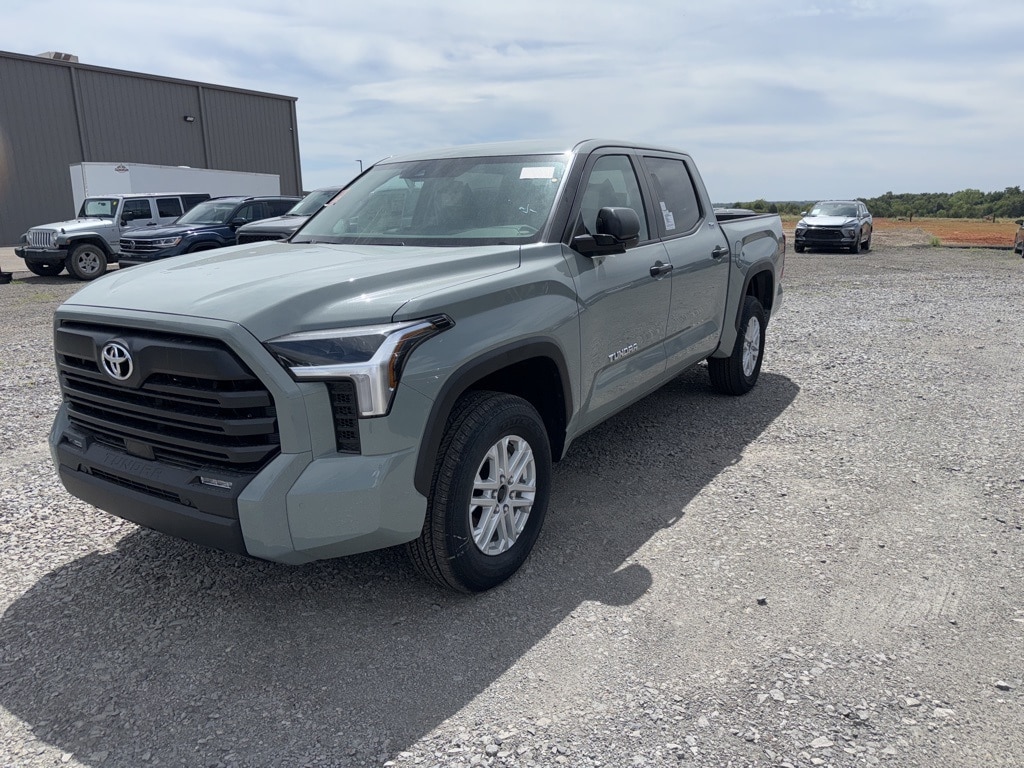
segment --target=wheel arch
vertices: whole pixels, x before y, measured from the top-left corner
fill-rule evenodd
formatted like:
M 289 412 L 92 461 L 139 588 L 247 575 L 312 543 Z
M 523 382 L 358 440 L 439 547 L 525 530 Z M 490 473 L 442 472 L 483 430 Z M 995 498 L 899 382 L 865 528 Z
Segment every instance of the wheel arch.
M 82 233 L 70 236 L 66 244 L 66 250 L 68 257 L 74 249 L 79 246 L 85 244 L 93 245 L 101 249 L 108 258 L 113 254 L 112 249 L 105 239 L 100 235 L 95 233 Z
M 449 416 L 457 400 L 466 392 L 480 390 L 502 392 L 522 397 L 536 409 L 544 422 L 551 448 L 552 457 L 557 461 L 563 451 L 567 427 L 573 407 L 573 401 L 568 370 L 561 348 L 550 340 L 534 340 L 499 348 L 463 364 L 443 384 L 428 416 L 414 474 L 414 486 L 425 496 L 429 496 L 437 455 Z
M 770 317 L 775 295 L 775 275 L 768 264 L 764 264 L 759 268 L 755 267 L 747 275 L 741 296 L 751 295 L 759 301 L 767 317 Z M 742 315 L 743 303 L 741 299 L 739 311 L 735 318 L 735 323 L 738 330 Z

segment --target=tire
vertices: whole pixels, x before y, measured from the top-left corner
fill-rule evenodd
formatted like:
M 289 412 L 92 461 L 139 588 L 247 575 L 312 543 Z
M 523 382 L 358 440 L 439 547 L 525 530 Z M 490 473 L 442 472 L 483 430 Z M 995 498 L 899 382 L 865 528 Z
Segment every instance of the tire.
M 859 229 L 853 244 L 849 246 L 849 252 L 855 254 L 859 253 L 861 246 L 861 232 Z
M 764 353 L 766 324 L 764 311 L 758 299 L 748 295 L 744 299 L 742 314 L 737 337 L 731 355 L 727 358 L 708 358 L 708 369 L 712 385 L 722 393 L 736 396 L 746 394 L 755 386 L 761 367 Z
M 91 243 L 83 243 L 73 248 L 66 260 L 66 267 L 69 273 L 80 280 L 87 281 L 93 280 L 105 273 L 108 261 L 107 256 L 103 249 Z
M 871 243 L 873 232 L 869 234 L 869 235 L 866 241 L 862 245 L 862 251 L 866 252 L 870 251 L 871 247 Z
M 188 248 L 186 252 L 187 253 L 191 254 L 215 249 L 218 246 L 214 245 L 201 243 Z
M 803 253 L 805 250 L 805 246 L 801 245 L 794 245 L 794 249 L 796 253 Z
M 51 277 L 59 275 L 64 269 L 64 261 L 56 263 L 42 263 L 26 262 L 27 269 L 36 275 L 44 277 Z
M 425 577 L 442 586 L 469 593 L 485 591 L 505 581 L 517 571 L 531 551 L 542 527 L 551 488 L 551 449 L 544 423 L 532 405 L 517 396 L 493 392 L 470 392 L 458 400 L 450 416 L 438 452 L 424 524 L 420 537 L 406 546 L 414 567 Z

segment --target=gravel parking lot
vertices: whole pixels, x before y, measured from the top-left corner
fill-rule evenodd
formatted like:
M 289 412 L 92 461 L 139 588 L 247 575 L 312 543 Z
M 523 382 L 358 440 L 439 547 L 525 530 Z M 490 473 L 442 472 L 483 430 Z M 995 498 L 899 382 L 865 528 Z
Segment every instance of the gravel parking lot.
M 1021 428 L 1024 417 L 1024 260 L 1005 251 L 881 246 L 867 254 L 788 254 L 784 310 L 769 325 L 766 363 L 756 391 L 738 400 L 714 395 L 699 367 L 584 437 L 556 469 L 554 494 L 541 540 L 523 570 L 503 587 L 476 597 L 448 594 L 418 580 L 400 552 L 386 551 L 296 569 L 208 551 L 122 522 L 68 496 L 55 478 L 44 439 L 58 402 L 50 339 L 51 311 L 80 284 L 22 273 L 0 290 L 6 352 L 0 360 L 0 758 L 1 766 L 669 766 L 987 766 L 1024 764 L 1024 473 Z

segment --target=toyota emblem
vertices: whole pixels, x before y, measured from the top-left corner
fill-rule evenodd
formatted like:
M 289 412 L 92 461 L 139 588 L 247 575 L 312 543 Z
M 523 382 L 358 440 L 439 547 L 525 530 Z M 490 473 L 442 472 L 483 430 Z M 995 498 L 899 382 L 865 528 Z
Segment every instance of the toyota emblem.
M 120 342 L 112 341 L 104 346 L 101 353 L 101 361 L 102 367 L 106 374 L 116 381 L 124 381 L 130 378 L 133 372 L 133 362 L 128 348 Z

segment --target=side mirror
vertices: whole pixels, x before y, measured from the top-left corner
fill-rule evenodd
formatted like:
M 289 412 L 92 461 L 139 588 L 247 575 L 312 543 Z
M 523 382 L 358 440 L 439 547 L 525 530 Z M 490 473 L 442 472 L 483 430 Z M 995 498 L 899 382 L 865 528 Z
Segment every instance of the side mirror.
M 572 248 L 582 255 L 590 257 L 623 253 L 629 248 L 637 245 L 639 241 L 640 221 L 635 209 L 623 207 L 603 207 L 598 213 L 596 223 L 597 234 L 578 235 L 572 239 Z
M 1018 219 L 1014 222 L 1019 226 L 1024 226 L 1024 219 Z
M 232 229 L 236 229 L 241 226 L 247 223 L 245 219 L 241 217 L 237 217 L 230 222 L 230 226 Z

